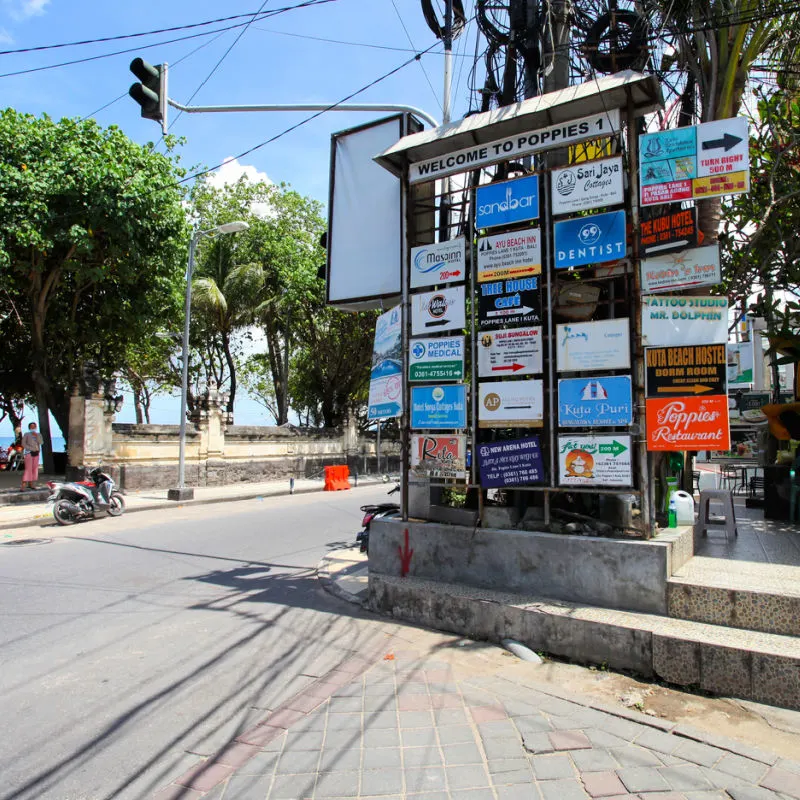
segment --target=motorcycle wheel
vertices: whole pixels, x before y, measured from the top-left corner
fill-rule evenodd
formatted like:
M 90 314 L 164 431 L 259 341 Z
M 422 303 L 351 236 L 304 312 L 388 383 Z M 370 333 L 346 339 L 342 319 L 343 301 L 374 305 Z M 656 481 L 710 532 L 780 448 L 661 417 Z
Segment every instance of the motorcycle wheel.
M 117 492 L 113 492 L 110 498 L 109 505 L 107 512 L 110 516 L 115 517 L 121 516 L 125 510 L 125 503 L 122 495 Z
M 60 525 L 65 526 L 73 524 L 77 521 L 77 517 L 73 512 L 73 504 L 66 500 L 58 500 L 54 506 L 53 511 L 54 518 Z

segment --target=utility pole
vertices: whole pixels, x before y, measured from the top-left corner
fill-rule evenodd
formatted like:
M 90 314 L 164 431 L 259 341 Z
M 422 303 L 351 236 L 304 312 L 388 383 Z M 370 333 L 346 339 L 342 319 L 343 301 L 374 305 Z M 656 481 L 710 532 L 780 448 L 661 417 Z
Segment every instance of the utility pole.
M 452 72 L 453 16 L 453 0 L 446 0 L 445 5 L 444 27 L 442 40 L 444 47 L 444 76 L 443 99 L 443 124 L 449 124 L 451 117 L 451 94 Z
M 570 76 L 569 31 L 569 0 L 547 0 L 545 4 L 545 19 L 542 28 L 542 48 L 544 64 L 544 93 L 550 92 L 569 87 Z

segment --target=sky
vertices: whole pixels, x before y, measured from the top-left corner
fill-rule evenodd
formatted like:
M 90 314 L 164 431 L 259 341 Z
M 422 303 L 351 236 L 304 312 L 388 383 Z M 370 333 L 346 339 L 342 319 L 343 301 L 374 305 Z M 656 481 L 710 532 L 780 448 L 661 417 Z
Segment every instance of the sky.
M 137 143 L 158 142 L 162 135 L 157 123 L 139 117 L 139 108 L 126 92 L 135 79 L 127 67 L 137 55 L 152 63 L 169 63 L 169 96 L 183 104 L 230 105 L 234 104 L 336 102 L 382 76 L 437 42 L 423 18 L 418 0 L 331 0 L 326 3 L 284 12 L 228 31 L 163 45 L 168 40 L 246 22 L 247 18 L 214 25 L 139 38 L 33 52 L 0 54 L 0 106 L 55 118 L 92 116 L 103 126 L 117 125 Z M 330 112 L 244 157 L 237 156 L 310 116 L 307 112 L 204 114 L 182 114 L 170 108 L 170 132 L 187 139 L 178 150 L 185 168 L 212 168 L 228 160 L 216 180 L 234 180 L 242 173 L 288 184 L 301 193 L 327 204 L 330 134 L 383 116 L 379 114 Z M 194 24 L 222 17 L 281 9 L 304 0 L 234 0 L 224 4 L 207 0 L 142 0 L 132 3 L 103 0 L 0 0 L 0 52 Z M 443 61 L 440 42 L 433 51 L 352 99 L 359 102 L 410 104 L 441 120 Z M 473 21 L 454 47 L 453 120 L 468 110 L 467 78 L 475 49 L 476 26 Z M 269 424 L 261 408 L 243 399 L 236 409 L 237 424 Z M 174 398 L 161 398 L 155 402 L 153 422 L 178 423 L 177 404 Z M 123 50 L 130 52 L 81 63 L 17 75 L 12 73 Z M 133 421 L 132 403 L 127 401 L 118 421 Z M 474 0 L 464 3 L 470 13 Z M 0 436 L 10 433 L 0 426 Z

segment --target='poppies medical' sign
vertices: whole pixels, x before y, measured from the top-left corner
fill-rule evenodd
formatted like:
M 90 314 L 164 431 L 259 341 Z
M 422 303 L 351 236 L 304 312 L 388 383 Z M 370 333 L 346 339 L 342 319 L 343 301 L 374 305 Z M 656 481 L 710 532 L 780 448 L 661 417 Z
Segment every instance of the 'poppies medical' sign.
M 624 211 L 615 211 L 602 214 L 576 218 L 555 223 L 555 268 L 561 269 L 591 265 L 624 258 L 626 254 L 626 220 Z
M 464 336 L 430 339 L 415 339 L 410 342 L 409 353 L 409 380 L 413 382 L 450 380 L 460 381 L 464 378 Z

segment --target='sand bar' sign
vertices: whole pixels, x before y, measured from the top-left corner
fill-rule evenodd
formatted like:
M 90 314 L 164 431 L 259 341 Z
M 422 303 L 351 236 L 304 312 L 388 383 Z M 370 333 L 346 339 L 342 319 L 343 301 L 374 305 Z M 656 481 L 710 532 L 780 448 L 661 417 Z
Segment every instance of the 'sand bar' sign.
M 720 395 L 726 393 L 726 381 L 727 357 L 726 344 L 693 345 L 673 347 L 655 347 L 645 348 L 646 377 L 646 397 L 669 397 L 699 395 Z
M 529 132 L 518 134 L 432 158 L 409 164 L 409 180 L 411 184 L 434 179 L 470 170 L 533 153 L 590 139 L 614 135 L 620 130 L 620 109 L 610 109 L 600 114 L 577 119 Z

